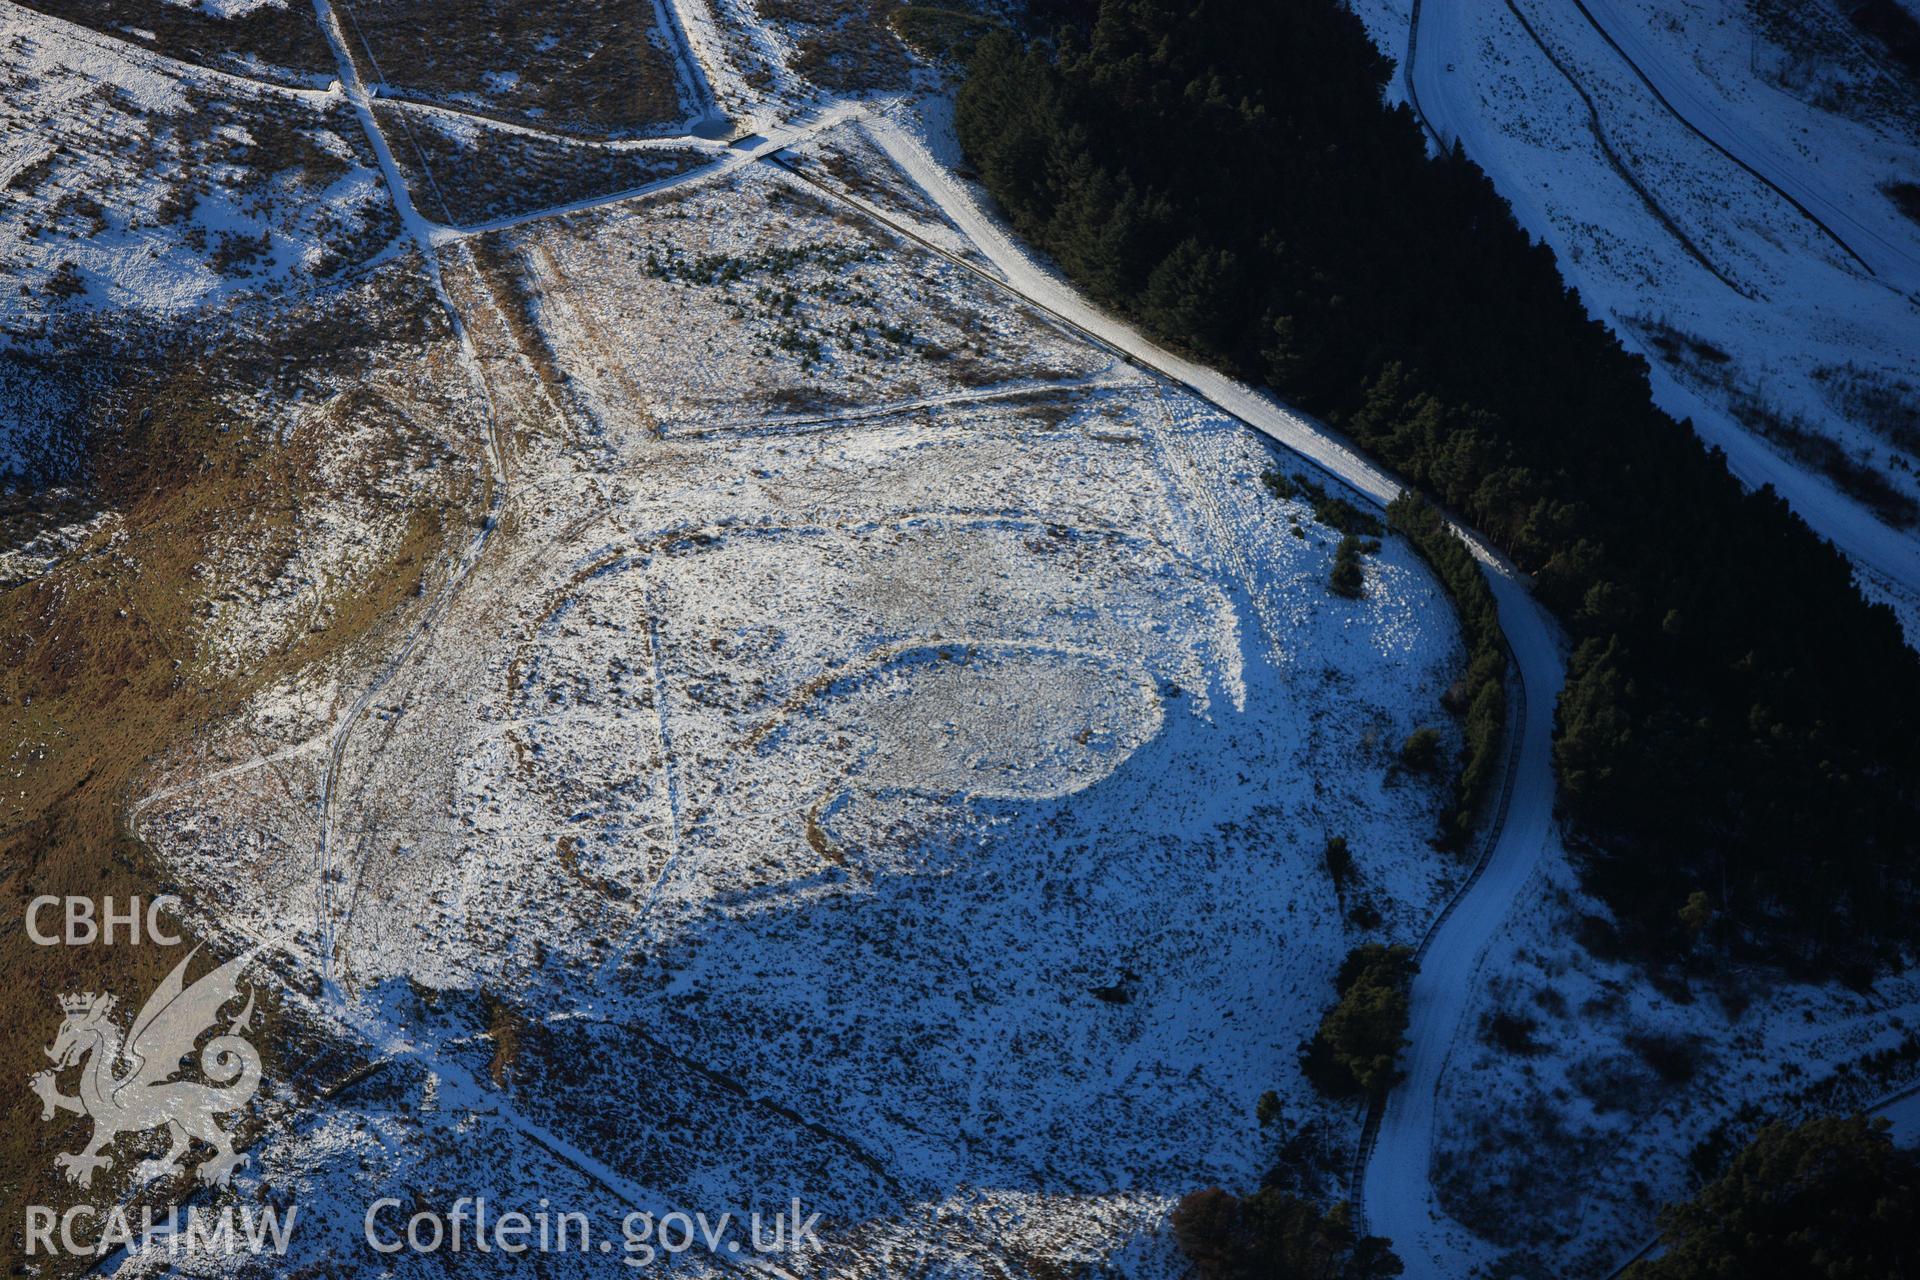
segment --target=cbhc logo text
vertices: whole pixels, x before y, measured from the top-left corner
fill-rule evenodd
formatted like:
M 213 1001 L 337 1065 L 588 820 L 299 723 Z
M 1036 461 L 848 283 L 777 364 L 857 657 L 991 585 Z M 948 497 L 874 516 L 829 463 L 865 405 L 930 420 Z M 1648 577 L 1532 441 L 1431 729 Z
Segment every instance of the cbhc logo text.
M 163 946 L 180 945 L 181 937 L 162 928 L 161 911 L 179 912 L 180 899 L 173 895 L 156 896 L 142 908 L 142 899 L 136 895 L 128 900 L 123 911 L 116 908 L 115 898 L 107 896 L 96 911 L 95 900 L 85 897 L 44 895 L 34 898 L 28 905 L 25 923 L 29 938 L 39 946 L 115 945 L 117 941 L 136 946 L 144 940 Z M 48 932 L 43 925 L 43 916 L 51 916 L 49 921 L 59 932 Z

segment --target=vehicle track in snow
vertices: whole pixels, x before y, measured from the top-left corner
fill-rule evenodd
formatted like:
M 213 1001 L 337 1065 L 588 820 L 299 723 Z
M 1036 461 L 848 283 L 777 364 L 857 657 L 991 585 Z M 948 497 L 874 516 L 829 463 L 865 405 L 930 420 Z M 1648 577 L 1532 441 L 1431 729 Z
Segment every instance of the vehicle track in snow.
M 1871 276 L 1883 275 L 1830 222 L 1850 219 L 1834 210 L 1834 201 L 1824 193 L 1811 190 L 1795 174 L 1777 172 L 1783 167 L 1764 158 L 1759 165 L 1748 160 L 1739 151 L 1755 149 L 1738 138 L 1738 131 L 1717 116 L 1700 98 L 1680 92 L 1678 78 L 1661 75 L 1669 90 L 1665 93 L 1641 62 L 1628 52 L 1583 0 L 1572 0 L 1579 13 L 1650 93 L 1663 111 L 1684 129 L 1771 190 Z M 1462 137 L 1444 78 L 1453 72 L 1454 63 L 1444 63 L 1441 71 L 1434 72 L 1434 59 L 1419 60 L 1424 0 L 1413 0 L 1409 18 L 1409 38 L 1404 77 L 1410 105 L 1430 136 L 1443 151 Z M 1855 224 L 1848 231 L 1858 239 L 1869 239 L 1897 260 L 1908 257 L 1870 231 Z M 1593 102 L 1573 72 L 1548 53 L 1549 57 L 1583 99 Z M 1436 0 L 1451 21 L 1467 0 Z M 1810 201 L 1828 210 L 1825 218 L 1808 206 Z M 1676 97 L 1687 103 L 1687 113 L 1674 103 Z M 1419 90 L 1423 81 L 1428 91 L 1424 104 Z M 1437 125 L 1428 110 L 1438 111 L 1442 120 Z M 1706 121 L 1712 133 L 1688 114 Z M 1531 25 L 1521 16 L 1522 24 L 1534 35 Z M 1453 124 L 1452 137 L 1447 137 L 1447 124 Z M 1723 141 L 1717 134 L 1726 134 L 1732 141 Z
M 1909 278 L 1915 264 L 1912 256 L 1853 220 L 1843 204 L 1795 169 L 1782 163 L 1761 144 L 1741 136 L 1739 128 L 1719 117 L 1710 104 L 1690 92 L 1684 79 L 1672 75 L 1652 60 L 1645 48 L 1631 53 L 1586 0 L 1571 0 L 1580 14 L 1677 123 L 1777 194 L 1870 275 L 1883 276 L 1892 269 Z M 1882 263 L 1878 269 L 1829 222 L 1848 222 L 1847 234 L 1864 245 Z M 1603 0 L 1596 0 L 1596 6 L 1617 27 L 1617 17 Z M 1670 95 L 1686 101 L 1687 111 L 1676 106 Z M 1649 67 L 1659 73 L 1667 91 L 1649 73 Z M 1744 157 L 1742 151 L 1754 152 L 1755 163 Z M 1809 204 L 1821 205 L 1825 215 L 1816 212 Z
M 1504 0 L 1509 11 L 1535 45 L 1578 96 L 1586 109 L 1588 129 L 1603 157 L 1616 174 L 1639 198 L 1654 218 L 1692 258 L 1729 288 L 1746 297 L 1755 297 L 1752 291 L 1738 283 L 1713 262 L 1667 211 L 1615 148 L 1606 132 L 1599 106 L 1570 67 L 1552 51 L 1513 0 Z
M 433 225 L 418 212 L 379 125 L 330 0 L 313 0 L 316 16 L 339 65 L 341 86 L 356 114 L 379 163 L 398 218 L 418 246 L 432 288 L 448 320 L 470 380 L 482 400 L 484 433 L 483 450 L 488 460 L 491 480 L 488 511 L 439 595 L 388 661 L 335 723 L 324 761 L 320 791 L 316 861 L 321 979 L 332 1001 L 344 1007 L 346 1002 L 334 981 L 336 907 L 332 885 L 340 878 L 334 846 L 333 818 L 344 760 L 353 729 L 372 704 L 429 637 L 478 562 L 494 533 L 505 500 L 508 477 L 491 394 L 463 319 L 446 288 L 439 263 Z
M 1675 417 L 1688 419 L 1703 442 L 1724 452 L 1730 471 L 1751 489 L 1770 484 L 1815 531 L 1834 542 L 1847 556 L 1915 598 L 1920 598 L 1920 540 L 1886 524 L 1858 503 L 1844 495 L 1825 476 L 1786 456 L 1736 422 L 1727 411 L 1681 381 L 1665 366 L 1660 356 L 1617 321 L 1612 326 L 1623 343 L 1646 358 L 1657 402 Z M 1460 45 L 1460 13 L 1467 0 L 1424 0 L 1412 0 L 1403 84 L 1416 117 L 1442 150 L 1458 139 L 1471 157 L 1485 167 L 1496 158 L 1480 133 L 1483 123 L 1471 94 L 1452 92 L 1458 82 L 1441 52 Z M 1486 170 L 1526 231 L 1544 241 L 1553 226 L 1523 176 L 1494 166 Z

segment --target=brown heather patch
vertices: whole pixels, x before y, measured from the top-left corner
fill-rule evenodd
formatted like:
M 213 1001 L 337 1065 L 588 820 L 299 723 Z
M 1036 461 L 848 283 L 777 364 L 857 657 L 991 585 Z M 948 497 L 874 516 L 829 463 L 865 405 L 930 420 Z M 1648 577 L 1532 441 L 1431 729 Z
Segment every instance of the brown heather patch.
M 487 1019 L 487 1037 L 493 1041 L 494 1051 L 488 1067 L 489 1076 L 496 1088 L 504 1088 L 517 1065 L 521 1047 L 521 1036 L 526 1020 L 509 1002 L 488 991 L 482 996 Z
M 244 352 L 195 350 L 130 363 L 90 434 L 91 498 L 115 514 L 102 530 L 46 574 L 0 594 L 0 872 L 8 918 L 0 926 L 0 961 L 10 979 L 0 991 L 0 1064 L 12 1084 L 0 1091 L 0 1256 L 19 1256 L 24 1204 L 70 1205 L 84 1196 L 56 1174 L 53 1155 L 80 1147 L 90 1121 L 66 1114 L 42 1123 L 38 1101 L 25 1086 L 57 1024 L 54 1000 L 64 992 L 101 989 L 138 1002 L 185 952 L 151 946 L 38 947 L 25 936 L 26 903 L 43 894 L 125 899 L 177 890 L 124 820 L 143 768 L 170 745 L 238 710 L 252 693 L 403 623 L 418 586 L 445 554 L 445 506 L 477 509 L 480 485 L 446 480 L 418 492 L 397 551 L 344 582 L 328 582 L 334 608 L 325 631 L 290 630 L 250 671 L 222 676 L 209 656 L 208 606 L 228 586 L 272 577 L 295 551 L 297 511 L 325 497 L 315 463 L 331 413 L 282 444 L 264 438 L 233 408 L 233 392 L 267 384 L 286 357 L 348 379 L 365 374 L 375 356 L 366 329 L 416 348 L 380 358 L 420 367 L 419 341 L 435 324 L 430 301 L 370 321 L 348 295 L 279 333 L 245 338 Z M 418 444 L 408 409 L 363 384 L 337 401 L 340 411 L 376 428 L 376 443 L 361 462 L 377 474 Z M 124 1147 L 90 1194 L 94 1201 L 116 1192 L 135 1162 Z M 272 1008 L 260 1046 L 271 1071 L 278 1016 Z M 399 295 L 374 287 L 374 302 L 392 305 Z M 343 337 L 355 319 L 362 337 Z
M 233 55 L 254 54 L 276 80 L 296 80 L 275 70 L 332 76 L 336 65 L 309 5 L 263 5 L 235 18 L 218 18 L 198 8 L 160 0 L 26 0 L 27 7 L 96 29 L 115 38 L 190 62 L 255 74 L 260 69 Z M 131 35 L 129 29 L 153 32 L 155 39 L 150 41 Z
M 535 6 L 501 0 L 354 0 L 340 11 L 352 52 L 370 79 L 383 78 L 397 96 L 452 102 L 461 108 L 486 114 L 587 136 L 641 132 L 681 117 L 678 77 L 650 8 L 601 0 L 552 0 Z M 519 78 L 511 89 L 489 90 L 488 73 L 508 71 Z M 378 69 L 366 61 L 369 48 Z
M 848 91 L 905 87 L 912 61 L 889 21 L 900 0 L 754 0 L 763 20 L 790 24 L 797 47 L 792 70 L 823 87 Z

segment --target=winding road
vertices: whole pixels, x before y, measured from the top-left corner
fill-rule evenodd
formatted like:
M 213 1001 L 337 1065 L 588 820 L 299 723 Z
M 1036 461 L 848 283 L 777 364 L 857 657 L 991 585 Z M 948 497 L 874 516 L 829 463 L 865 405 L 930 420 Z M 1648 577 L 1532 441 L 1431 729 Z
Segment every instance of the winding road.
M 1410 1045 L 1403 1063 L 1405 1080 L 1388 1095 L 1361 1179 L 1358 1209 L 1364 1230 L 1391 1238 L 1411 1280 L 1458 1273 L 1444 1261 L 1457 1252 L 1447 1239 L 1452 1224 L 1438 1204 L 1429 1175 L 1435 1142 L 1437 1088 L 1468 1005 L 1484 952 L 1553 843 L 1554 782 L 1551 753 L 1554 708 L 1566 674 L 1555 629 L 1518 578 L 1475 545 L 1496 598 L 1501 623 L 1514 657 L 1523 696 L 1512 777 L 1494 812 L 1491 845 L 1482 864 L 1427 938 L 1410 993 Z
M 1484 950 L 1553 845 L 1554 784 L 1551 749 L 1554 706 L 1566 673 L 1558 632 L 1517 571 L 1474 532 L 1456 524 L 1454 529 L 1471 547 L 1492 588 L 1515 665 L 1521 704 L 1511 781 L 1496 804 L 1484 859 L 1422 945 L 1424 957 L 1411 991 L 1411 1020 L 1405 1079 L 1385 1104 L 1362 1175 L 1358 1209 L 1364 1230 L 1392 1238 L 1412 1280 L 1453 1274 L 1449 1221 L 1438 1207 L 1428 1175 L 1433 1150 L 1436 1088 L 1468 1003 Z M 1381 505 L 1404 486 L 1326 427 L 1262 392 L 1159 347 L 1129 326 L 1097 310 L 1017 244 L 967 187 L 918 140 L 889 119 L 876 116 L 864 125 L 875 142 L 929 197 L 1001 274 L 985 276 L 1096 342 L 1173 382 L 1310 461 Z M 855 201 L 870 215 L 927 244 L 910 226 L 874 207 Z M 980 269 L 928 245 L 971 271 Z
M 1485 950 L 1555 844 L 1551 748 L 1554 706 L 1566 673 L 1559 634 L 1518 571 L 1472 531 L 1455 525 L 1486 573 L 1514 661 L 1517 698 L 1508 781 L 1495 803 L 1481 862 L 1422 943 L 1422 963 L 1411 989 L 1411 1026 L 1404 1081 L 1379 1110 L 1357 1181 L 1358 1219 L 1366 1231 L 1390 1237 L 1413 1279 L 1457 1274 L 1461 1233 L 1439 1207 L 1429 1178 L 1437 1120 L 1436 1091 L 1471 997 Z M 866 105 L 830 100 L 715 157 L 715 163 L 643 188 L 460 229 L 433 223 L 414 207 L 329 0 L 312 1 L 339 64 L 342 89 L 362 124 L 406 231 L 420 251 L 472 368 L 472 343 L 440 279 L 437 251 L 465 236 L 615 204 L 768 159 L 821 130 L 859 118 L 871 138 L 983 255 L 991 270 L 934 244 L 911 221 L 827 187 L 827 193 L 1057 319 L 1067 327 L 1267 436 L 1380 506 L 1402 490 L 1399 481 L 1330 429 L 1263 392 L 1167 350 L 1083 300 L 1073 287 L 1029 254 L 984 207 L 976 194 L 917 132 Z M 1804 469 L 1793 466 L 1702 403 L 1694 419 L 1704 438 L 1725 448 L 1734 471 L 1750 484 L 1771 483 L 1814 525 L 1862 562 L 1912 591 L 1920 592 L 1920 544 L 1887 528 Z M 336 904 L 330 901 L 334 802 L 349 737 L 367 708 L 432 628 L 479 559 L 496 524 L 492 515 L 470 544 L 440 598 L 380 673 L 338 720 L 327 740 L 319 843 L 322 943 L 320 961 L 330 1008 L 384 1048 L 416 1055 L 425 1051 L 352 1009 L 331 974 Z M 1485 154 L 1484 123 L 1449 62 L 1467 57 L 1461 0 L 1426 0 L 1415 0 L 1407 59 L 1409 98 L 1435 139 L 1460 140 L 1472 154 Z M 1914 265 L 1886 255 L 1844 215 L 1814 193 L 1795 202 L 1822 211 L 1880 272 L 1905 272 Z M 1492 174 L 1536 235 L 1549 225 L 1522 185 Z M 506 474 L 488 415 L 495 516 L 504 497 Z M 587 1163 L 596 1181 L 619 1187 L 630 1204 L 646 1199 L 611 1170 Z M 1691 395 L 1654 365 L 1656 388 L 1668 406 Z M 695 24 L 674 34 L 698 47 L 705 33 Z M 551 1150 L 559 1146 L 551 1135 L 528 1128 L 529 1136 Z M 581 1152 L 559 1147 L 574 1164 L 588 1162 Z M 1690 111 L 1691 98 L 1668 94 Z

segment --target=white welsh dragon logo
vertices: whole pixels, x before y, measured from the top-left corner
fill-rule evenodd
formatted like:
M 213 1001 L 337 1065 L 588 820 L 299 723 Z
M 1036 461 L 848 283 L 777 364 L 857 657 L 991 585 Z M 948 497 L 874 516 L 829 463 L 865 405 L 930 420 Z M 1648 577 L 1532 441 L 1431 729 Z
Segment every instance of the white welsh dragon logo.
M 160 1159 L 143 1161 L 135 1175 L 142 1181 L 176 1172 L 195 1138 L 213 1147 L 215 1153 L 197 1166 L 196 1175 L 202 1184 L 224 1184 L 249 1158 L 234 1151 L 231 1137 L 213 1117 L 240 1109 L 252 1098 L 261 1080 L 259 1053 L 238 1032 L 249 1029 L 255 1008 L 251 991 L 241 1014 L 200 1050 L 199 1069 L 212 1084 L 173 1079 L 201 1035 L 217 1023 L 221 1009 L 239 995 L 239 977 L 254 953 L 242 955 L 187 986 L 183 978 L 197 946 L 150 995 L 125 1037 L 111 1017 L 117 998 L 93 993 L 62 996 L 59 1003 L 65 1018 L 47 1054 L 56 1066 L 31 1076 L 30 1086 L 43 1102 L 42 1121 L 63 1110 L 92 1117 L 93 1137 L 80 1152 L 55 1156 L 55 1164 L 82 1188 L 90 1185 L 95 1170 L 113 1164 L 106 1151 L 122 1133 L 138 1133 L 165 1126 L 172 1146 Z M 55 1074 L 85 1060 L 75 1097 L 59 1093 Z

